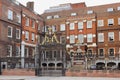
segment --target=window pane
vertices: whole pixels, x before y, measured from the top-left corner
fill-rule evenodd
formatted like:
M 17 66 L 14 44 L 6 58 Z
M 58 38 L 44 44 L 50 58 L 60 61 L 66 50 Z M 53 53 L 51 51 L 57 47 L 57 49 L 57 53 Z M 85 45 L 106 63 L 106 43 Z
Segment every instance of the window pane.
M 99 56 L 104 56 L 104 50 L 103 49 L 99 49 Z
M 60 15 L 55 15 L 54 17 L 55 19 L 60 17 L 58 16 Z
M 12 27 L 8 26 L 8 37 L 12 37 Z
M 26 17 L 26 21 L 25 25 L 28 26 L 29 26 L 29 18 Z
M 16 39 L 20 39 L 20 29 L 16 29 Z
M 98 42 L 104 42 L 104 33 L 98 33 Z
M 35 41 L 35 35 L 36 34 L 32 33 L 32 41 Z
M 112 49 L 109 49 L 109 56 L 114 56 L 114 49 L 110 48 Z
M 113 10 L 113 8 L 108 8 L 107 10 L 108 12 L 112 12 Z
M 120 25 L 120 18 L 118 18 L 118 25 Z
M 54 25 L 52 25 L 52 31 L 54 32 L 58 31 L 56 29 L 56 26 Z
M 9 45 L 7 47 L 7 57 L 12 57 L 12 47 L 13 46 Z
M 83 22 L 78 22 L 78 29 L 83 29 Z
M 8 11 L 8 19 L 13 20 L 13 11 L 9 10 Z
M 65 31 L 65 24 L 61 24 L 60 27 L 60 31 Z
M 112 19 L 108 19 L 108 26 L 110 26 L 114 24 L 114 20 Z
M 84 35 L 83 34 L 79 34 L 78 37 L 79 43 L 83 43 L 84 41 Z
M 65 36 L 61 36 L 60 38 L 60 42 L 63 44 L 67 42 L 66 41 Z
M 114 32 L 109 32 L 108 35 L 108 40 L 110 41 L 114 41 Z
M 74 35 L 70 35 L 70 43 L 75 43 L 75 36 Z
M 16 18 L 17 16 L 17 22 L 20 23 L 21 23 L 21 15 L 19 14 L 17 14 Z
M 98 20 L 98 27 L 104 26 L 104 24 L 103 20 Z
M 25 57 L 28 57 L 28 50 L 29 52 L 28 48 L 25 48 Z
M 92 57 L 92 50 L 88 50 L 88 56 L 91 57 Z
M 27 30 L 25 33 L 25 39 L 28 40 L 29 40 L 29 32 Z
M 47 19 L 52 19 L 52 16 L 47 16 Z
M 88 9 L 87 14 L 92 14 L 93 12 L 93 10 L 89 10 Z
M 70 30 L 74 30 L 74 23 L 70 23 Z
M 87 34 L 87 42 L 92 42 L 92 34 Z
M 78 14 L 76 13 L 71 13 L 71 16 L 76 16 Z
M 32 28 L 35 28 L 35 22 L 36 21 L 32 20 Z
M 19 57 L 20 55 L 20 47 L 18 46 L 16 46 L 16 56 Z
M 87 28 L 92 28 L 92 21 L 87 21 Z

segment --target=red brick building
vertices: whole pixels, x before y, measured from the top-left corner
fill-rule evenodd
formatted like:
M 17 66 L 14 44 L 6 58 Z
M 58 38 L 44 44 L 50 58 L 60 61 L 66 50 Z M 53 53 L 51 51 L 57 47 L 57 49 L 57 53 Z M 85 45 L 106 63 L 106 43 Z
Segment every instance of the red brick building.
M 23 59 L 21 60 L 22 66 L 22 68 L 34 68 L 35 66 L 35 59 L 34 61 L 35 57 L 36 45 L 38 44 L 38 40 L 39 36 L 38 33 L 40 29 L 41 26 L 43 26 L 43 20 L 40 15 L 34 12 L 34 3 L 32 2 L 28 2 L 27 5 L 27 7 L 22 6 L 22 35 L 21 50 L 21 56 Z
M 41 33 L 47 31 L 49 27 L 51 27 L 53 32 L 56 32 L 60 34 L 56 38 L 62 43 L 66 44 L 66 48 L 71 58 L 73 63 L 75 63 L 78 61 L 82 60 L 82 64 L 83 64 L 87 65 L 86 68 L 91 67 L 84 63 L 88 63 L 85 61 L 89 61 L 91 66 L 92 65 L 97 65 L 101 68 L 99 69 L 108 68 L 106 67 L 113 68 L 111 67 L 116 66 L 120 67 L 120 60 L 119 62 L 120 54 L 120 44 L 119 46 L 120 40 L 120 14 L 119 16 L 120 10 L 120 3 L 109 4 L 97 6 L 88 7 L 83 3 L 70 4 L 72 3 L 64 4 L 62 4 L 58 6 L 52 7 L 44 12 L 41 16 L 38 14 L 34 12 L 34 6 L 33 2 L 29 2 L 26 7 L 19 3 L 14 0 L 0 0 L 0 51 L 0 55 L 2 62 L 2 68 L 34 68 L 35 66 L 35 61 L 34 63 L 36 48 L 37 44 L 42 44 L 44 33 L 41 37 Z
M 85 45 L 87 45 L 89 47 L 88 50 L 90 54 L 95 53 L 93 54 L 97 53 L 97 48 L 96 50 L 97 44 L 96 46 L 97 41 L 96 34 L 96 15 L 91 9 L 86 7 L 85 3 L 81 3 L 77 4 L 68 4 L 60 5 L 57 7 L 52 7 L 51 9 L 44 11 L 46 12 L 42 15 L 44 18 L 46 23 L 45 25 L 49 27 L 52 27 L 54 31 L 55 28 L 55 31 L 59 32 L 63 33 L 62 34 L 59 39 L 61 43 L 66 43 L 66 48 L 69 50 L 71 58 L 73 55 L 77 57 L 77 56 L 84 55 L 85 51 Z M 73 52 L 74 54 L 71 53 Z M 80 53 L 79 51 L 80 49 Z M 53 26 L 54 25 L 56 26 Z
M 100 8 L 98 13 L 97 11 L 97 35 L 98 39 L 97 37 L 98 53 L 98 58 L 99 58 L 96 62 L 97 66 L 98 65 L 102 64 L 101 65 L 106 67 L 117 66 L 120 68 L 120 64 L 119 60 L 120 56 L 120 44 L 119 46 L 120 40 L 120 17 L 119 19 L 120 15 L 119 16 L 120 12 L 120 3 L 117 3 L 113 4 L 104 5 L 96 7 L 95 6 L 96 9 L 100 7 L 104 7 L 105 8 Z
M 88 62 L 90 59 L 90 65 L 97 65 L 101 68 L 105 67 L 120 66 L 119 57 L 120 54 L 119 49 L 119 24 L 120 18 L 119 20 L 120 3 L 109 4 L 97 6 L 88 7 L 84 4 L 86 3 L 78 3 L 76 4 L 63 4 L 58 6 L 52 7 L 49 8 L 51 9 L 45 10 L 45 11 L 42 15 L 45 20 L 46 29 L 47 31 L 47 27 L 52 27 L 52 29 L 58 32 L 61 32 L 62 34 L 59 39 L 62 43 L 64 42 L 66 43 L 66 47 L 70 53 L 71 58 L 73 56 L 75 57 L 70 59 L 73 59 L 73 61 L 81 58 L 77 56 L 83 56 L 83 55 L 88 57 Z M 87 54 L 85 54 L 85 50 L 87 49 Z M 84 46 L 88 45 L 87 46 L 87 47 Z M 75 58 L 76 56 L 77 58 L 78 59 Z M 89 64 L 88 67 L 90 67 Z M 83 63 L 84 65 L 84 60 Z M 111 60 L 112 58 L 112 62 Z
M 34 61 L 35 52 L 36 44 L 37 46 L 40 36 L 39 38 L 38 31 L 39 31 L 41 26 L 43 26 L 43 20 L 40 15 L 35 12 L 34 11 L 34 3 L 32 2 L 28 2 L 26 7 L 21 4 L 15 0 L 0 0 L 0 34 L 0 52 L 1 62 L 2 68 L 34 68 L 35 66 L 35 59 Z
M 19 68 L 21 63 L 20 62 L 20 53 L 21 37 L 21 10 L 22 12 L 20 5 L 19 7 L 19 3 L 18 2 L 14 2 L 10 0 L 0 0 L 0 52 L 1 64 L 2 68 Z

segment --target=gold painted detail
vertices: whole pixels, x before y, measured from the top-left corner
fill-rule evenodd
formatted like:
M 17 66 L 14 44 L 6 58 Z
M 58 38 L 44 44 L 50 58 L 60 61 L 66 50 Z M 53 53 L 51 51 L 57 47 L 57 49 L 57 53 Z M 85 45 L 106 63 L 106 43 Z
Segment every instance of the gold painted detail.
M 46 43 L 49 43 L 47 44 L 52 43 L 54 42 L 59 43 L 59 42 L 56 36 L 55 32 L 53 32 L 51 28 L 48 28 L 48 32 L 45 33 L 45 37 L 42 43 L 42 45 Z

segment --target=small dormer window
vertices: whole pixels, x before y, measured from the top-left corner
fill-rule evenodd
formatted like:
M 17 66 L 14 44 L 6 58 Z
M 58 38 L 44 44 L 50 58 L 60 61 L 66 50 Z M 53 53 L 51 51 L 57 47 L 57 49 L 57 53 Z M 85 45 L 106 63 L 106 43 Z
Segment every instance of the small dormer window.
M 120 10 L 120 6 L 119 7 L 118 5 L 117 10 Z
M 108 7 L 107 12 L 112 12 L 113 10 L 113 8 L 109 8 Z
M 93 10 L 89 10 L 88 9 L 87 14 L 93 14 Z
M 76 16 L 78 14 L 76 13 L 71 13 L 71 16 Z
M 52 16 L 47 16 L 47 19 L 52 19 Z
M 54 18 L 59 18 L 59 15 L 54 15 Z

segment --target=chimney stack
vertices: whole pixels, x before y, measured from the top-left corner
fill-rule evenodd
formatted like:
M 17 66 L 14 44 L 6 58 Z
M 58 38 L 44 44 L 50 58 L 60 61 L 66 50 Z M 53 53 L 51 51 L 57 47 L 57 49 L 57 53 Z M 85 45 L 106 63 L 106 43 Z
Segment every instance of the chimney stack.
M 34 2 L 27 2 L 27 8 L 28 8 L 33 11 L 34 11 Z

